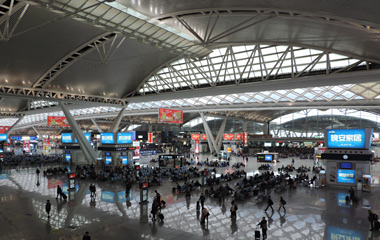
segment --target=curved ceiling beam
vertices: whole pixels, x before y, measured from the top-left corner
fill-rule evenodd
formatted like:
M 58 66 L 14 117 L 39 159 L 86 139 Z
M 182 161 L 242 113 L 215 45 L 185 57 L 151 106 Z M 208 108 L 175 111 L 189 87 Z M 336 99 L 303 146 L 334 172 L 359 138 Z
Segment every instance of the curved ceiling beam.
M 30 5 L 25 3 L 13 0 L 9 1 L 1 0 L 0 3 L 0 26 L 4 24 L 5 22 L 3 29 L 0 29 L 0 41 L 7 41 L 12 37 L 15 30 L 23 17 L 29 6 Z M 12 23 L 11 22 L 11 17 L 22 8 L 24 8 L 16 20 Z
M 309 21 L 349 28 L 366 32 L 371 33 L 379 34 L 380 30 L 368 24 L 376 25 L 374 23 L 370 23 L 366 21 L 359 19 L 354 19 L 338 17 L 333 15 L 325 14 L 319 12 L 316 14 L 311 12 L 303 11 L 295 11 L 287 9 L 265 8 L 243 8 L 245 9 L 237 8 L 206 8 L 208 9 L 203 9 L 184 11 L 176 12 L 164 15 L 160 15 L 154 18 L 160 21 L 165 21 L 171 19 L 185 19 L 191 17 L 204 16 L 208 14 L 215 13 L 220 16 L 246 15 L 248 14 L 263 15 L 267 15 L 275 17 L 282 17 L 296 19 L 300 19 L 303 21 Z
M 50 68 L 33 84 L 32 88 L 44 88 L 50 84 L 65 70 L 81 58 L 82 58 L 94 50 L 98 47 L 113 39 L 117 36 L 115 33 L 111 33 L 107 32 L 109 33 L 104 33 L 88 41 L 65 56 Z

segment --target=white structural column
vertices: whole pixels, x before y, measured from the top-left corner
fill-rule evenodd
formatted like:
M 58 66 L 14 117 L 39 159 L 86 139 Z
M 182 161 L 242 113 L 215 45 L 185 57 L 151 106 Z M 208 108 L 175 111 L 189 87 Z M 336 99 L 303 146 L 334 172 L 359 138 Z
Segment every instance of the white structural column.
M 265 121 L 263 127 L 263 134 L 269 134 L 269 121 Z
M 43 137 L 35 127 L 36 126 L 32 126 L 32 128 L 36 133 L 41 140 L 45 140 L 44 139 Z
M 59 103 L 73 132 L 77 139 L 82 151 L 84 154 L 87 160 L 87 162 L 91 164 L 91 163 L 95 164 L 96 163 L 97 155 L 95 151 L 91 146 L 89 142 L 84 135 L 79 126 L 65 104 L 66 103 L 60 102 Z
M 208 125 L 203 113 L 201 112 L 200 111 L 201 118 L 202 116 L 202 121 L 204 126 L 207 137 L 208 140 L 209 138 L 211 142 L 215 152 L 217 153 L 217 144 L 216 146 L 215 140 L 211 131 Z M 211 148 L 210 146 L 210 150 L 211 152 Z
M 219 152 L 222 146 L 223 138 L 226 125 L 227 121 L 227 118 L 224 118 L 222 123 L 221 126 L 220 130 L 219 130 L 216 142 L 217 142 L 217 151 Z
M 123 107 L 120 111 L 118 115 L 114 120 L 108 131 L 111 132 L 115 132 L 117 131 L 119 126 L 125 110 L 126 108 L 127 107 Z
M 91 119 L 92 122 L 98 131 L 99 133 L 103 132 L 96 122 L 95 121 L 94 119 Z
M 8 129 L 8 131 L 6 133 L 8 136 L 13 132 L 18 124 L 23 120 L 24 116 L 21 117 L 12 125 L 10 129 Z
M 242 126 L 243 132 L 247 132 L 247 121 L 242 121 Z

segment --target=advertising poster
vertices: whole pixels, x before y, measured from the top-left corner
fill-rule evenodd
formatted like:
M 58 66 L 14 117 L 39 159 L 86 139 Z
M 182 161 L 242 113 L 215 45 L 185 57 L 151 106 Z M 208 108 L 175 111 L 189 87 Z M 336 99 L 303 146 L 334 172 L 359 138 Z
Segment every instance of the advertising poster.
M 102 132 L 100 135 L 101 143 L 104 144 L 115 144 L 114 137 L 114 133 L 112 132 Z
M 47 121 L 48 119 L 48 126 L 55 126 L 66 127 L 70 127 L 70 126 L 67 121 L 66 117 L 56 116 L 48 116 Z
M 0 141 L 7 141 L 8 137 L 8 135 L 6 134 L 0 134 Z
M 117 144 L 131 144 L 132 142 L 133 133 L 131 132 L 119 132 L 117 135 Z
M 235 139 L 235 134 L 231 133 L 233 134 L 224 134 L 224 140 L 230 141 Z
M 342 183 L 349 183 L 354 184 L 356 182 L 355 179 L 355 170 L 338 169 L 338 173 L 337 182 Z
M 242 142 L 243 146 L 248 146 L 248 132 L 243 132 L 242 135 Z
M 28 152 L 30 152 L 30 141 L 23 141 L 23 151 Z
M 140 146 L 136 146 L 133 152 L 133 159 L 135 160 L 136 159 L 140 159 Z
M 194 151 L 196 154 L 199 153 L 199 140 L 196 140 L 195 143 L 195 151 Z
M 170 109 L 159 108 L 159 123 L 183 123 L 183 111 Z

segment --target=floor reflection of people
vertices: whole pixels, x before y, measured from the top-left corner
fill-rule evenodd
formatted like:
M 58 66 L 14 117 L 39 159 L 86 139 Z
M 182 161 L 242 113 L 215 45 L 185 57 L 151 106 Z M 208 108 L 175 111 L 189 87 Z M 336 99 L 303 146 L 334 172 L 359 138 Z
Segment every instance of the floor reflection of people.
M 236 218 L 232 218 L 231 223 L 231 234 L 235 234 L 233 233 L 237 232 L 238 228 L 236 221 Z
M 91 198 L 90 202 L 90 206 L 91 208 L 95 208 L 96 206 L 96 202 L 95 198 Z
M 280 225 L 282 228 L 283 225 L 286 221 L 285 217 L 286 213 L 287 212 L 283 213 L 279 213 L 280 217 Z
M 265 213 L 268 219 L 268 227 L 270 227 L 273 222 L 273 218 L 272 217 L 274 213 L 272 210 L 271 214 L 268 214 L 266 211 Z M 280 215 L 281 217 L 281 214 Z
M 226 207 L 224 201 L 221 208 L 221 211 L 224 216 L 226 212 Z
M 186 202 L 187 210 L 189 210 L 190 206 L 190 198 L 187 198 L 186 196 Z
M 130 206 L 131 208 L 132 203 L 128 200 L 126 202 L 127 209 L 129 209 Z
M 157 228 L 155 223 L 153 220 L 151 227 L 151 232 L 152 236 L 156 236 L 157 232 Z

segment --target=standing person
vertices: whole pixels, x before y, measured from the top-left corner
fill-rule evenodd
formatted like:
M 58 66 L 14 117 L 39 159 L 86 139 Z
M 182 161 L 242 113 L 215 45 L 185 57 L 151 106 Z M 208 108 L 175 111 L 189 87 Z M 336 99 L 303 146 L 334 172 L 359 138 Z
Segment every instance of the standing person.
M 201 193 L 201 195 L 199 199 L 199 200 L 201 204 L 202 210 L 204 207 L 205 197 L 203 193 Z
M 158 208 L 160 209 L 161 212 L 161 197 L 160 193 L 157 192 L 157 190 L 155 190 L 156 196 L 156 200 L 158 204 Z
M 260 226 L 262 230 L 263 239 L 266 239 L 267 235 L 267 221 L 264 216 L 258 225 L 257 223 L 257 226 Z
M 58 184 L 57 186 L 57 195 L 56 199 L 58 199 L 58 195 L 62 201 L 62 189 Z
M 156 219 L 156 215 L 158 211 L 158 205 L 156 196 L 154 200 L 153 200 L 151 213 L 152 215 L 152 221 L 155 221 Z
M 37 180 L 38 182 L 39 178 L 40 171 L 37 167 L 36 172 L 37 176 Z
M 82 239 L 85 240 L 91 240 L 91 238 L 88 231 L 87 231 L 83 237 Z
M 267 211 L 269 207 L 272 209 L 272 213 L 274 210 L 272 206 L 274 204 L 269 194 L 267 204 L 268 204 L 265 210 L 265 213 Z
M 203 207 L 202 210 L 201 220 L 201 224 L 205 224 L 206 221 L 206 219 L 208 224 L 208 216 L 210 215 L 208 210 L 207 209 Z
M 230 210 L 231 214 L 231 218 L 236 219 L 236 213 L 238 209 L 237 204 L 236 206 L 234 199 L 231 203 L 231 208 Z
M 48 218 L 50 218 L 50 216 L 51 204 L 49 200 L 47 200 L 47 202 L 45 206 L 45 209 L 48 215 Z
M 374 212 L 373 214 L 371 210 L 368 210 L 368 219 L 370 223 L 370 227 L 371 225 L 370 231 L 373 231 L 374 227 L 375 217 Z
M 286 205 L 286 201 L 284 200 L 282 196 L 281 197 L 279 203 L 279 207 L 278 211 L 280 211 L 281 207 L 285 210 L 283 211 L 286 212 L 286 210 L 284 206 Z

